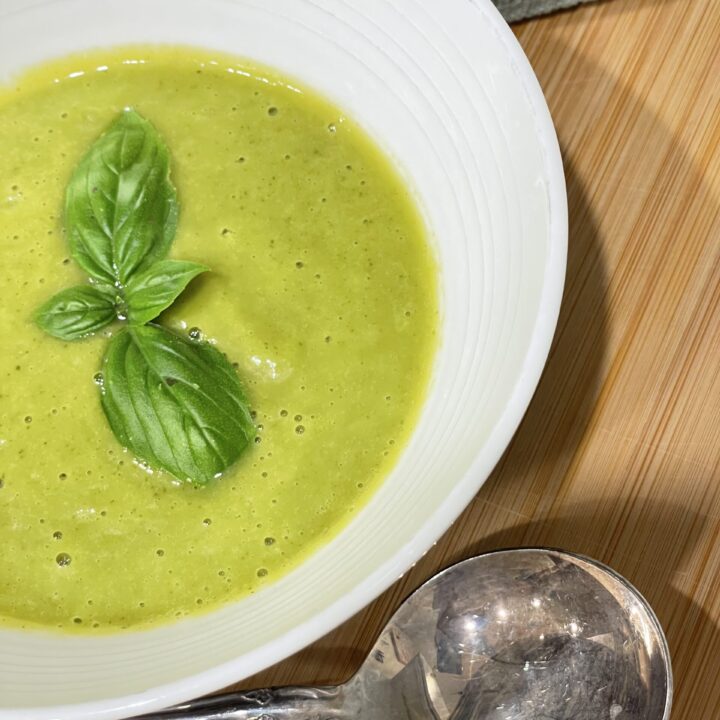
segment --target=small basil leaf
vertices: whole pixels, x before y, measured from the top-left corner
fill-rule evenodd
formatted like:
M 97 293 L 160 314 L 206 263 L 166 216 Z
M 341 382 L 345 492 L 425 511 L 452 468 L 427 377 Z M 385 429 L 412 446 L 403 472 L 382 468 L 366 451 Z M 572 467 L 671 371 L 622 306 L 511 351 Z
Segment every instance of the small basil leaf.
M 191 280 L 198 275 L 209 270 L 206 266 L 192 262 L 173 260 L 163 260 L 155 263 L 145 270 L 132 276 L 125 289 L 125 296 L 129 321 L 131 325 L 142 325 L 154 319 L 164 310 L 168 308 L 183 291 Z
M 66 191 L 65 219 L 72 255 L 82 268 L 94 278 L 104 282 L 125 284 L 136 270 L 166 255 L 176 230 L 178 211 L 176 192 L 169 179 L 169 153 L 161 138 L 151 124 L 133 110 L 124 112 L 93 145 L 74 171 Z
M 65 340 L 76 340 L 98 331 L 116 319 L 114 288 L 106 286 L 93 286 L 88 285 L 74 287 L 60 292 L 51 298 L 36 312 L 35 319 L 40 328 L 55 337 Z
M 209 344 L 192 341 L 156 325 L 129 328 L 113 337 L 103 363 L 102 405 L 111 427 L 118 440 L 141 460 L 155 468 L 167 471 L 179 480 L 203 486 L 221 474 L 234 463 L 256 434 L 244 394 L 235 371 L 225 357 Z

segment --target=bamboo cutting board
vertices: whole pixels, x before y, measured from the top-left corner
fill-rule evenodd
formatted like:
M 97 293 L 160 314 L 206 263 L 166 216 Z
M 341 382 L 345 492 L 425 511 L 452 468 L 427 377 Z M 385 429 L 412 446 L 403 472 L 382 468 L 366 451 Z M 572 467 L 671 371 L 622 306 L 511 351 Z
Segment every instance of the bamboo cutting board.
M 299 654 L 237 686 L 247 688 L 272 685 L 333 683 L 345 680 L 360 664 L 388 617 L 406 595 L 439 568 L 483 550 L 520 545 L 548 545 L 587 554 L 609 564 L 633 582 L 653 605 L 668 635 L 676 680 L 673 720 L 720 720 L 720 0 L 609 0 L 514 27 L 537 73 L 555 121 L 566 167 L 570 220 L 569 262 L 565 294 L 556 337 L 543 378 L 519 431 L 489 481 L 445 537 L 410 573 L 359 615 Z

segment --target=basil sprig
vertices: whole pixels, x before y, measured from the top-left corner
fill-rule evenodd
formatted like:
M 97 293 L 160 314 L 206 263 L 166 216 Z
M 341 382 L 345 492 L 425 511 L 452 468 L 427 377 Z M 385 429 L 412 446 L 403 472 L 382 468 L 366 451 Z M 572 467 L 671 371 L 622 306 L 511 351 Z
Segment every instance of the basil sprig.
M 221 475 L 239 456 L 255 436 L 255 429 L 238 376 L 224 355 L 207 343 L 187 338 L 151 322 L 174 302 L 193 278 L 209 269 L 202 264 L 166 258 L 178 224 L 178 198 L 169 176 L 169 152 L 154 127 L 134 110 L 126 110 L 92 146 L 72 174 L 66 193 L 65 224 L 72 256 L 89 275 L 90 283 L 61 291 L 36 311 L 36 322 L 45 331 L 62 340 L 79 340 L 118 320 L 128 325 L 113 335 L 102 364 L 101 404 L 115 437 L 148 467 L 164 470 L 180 480 L 202 485 Z

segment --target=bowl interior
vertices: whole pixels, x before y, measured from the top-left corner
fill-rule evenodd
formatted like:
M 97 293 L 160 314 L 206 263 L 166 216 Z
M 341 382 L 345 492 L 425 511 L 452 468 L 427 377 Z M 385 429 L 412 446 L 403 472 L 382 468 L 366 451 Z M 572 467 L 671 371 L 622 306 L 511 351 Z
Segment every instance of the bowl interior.
M 41 60 L 84 49 L 131 43 L 187 44 L 233 53 L 276 68 L 323 93 L 364 126 L 394 160 L 417 198 L 435 243 L 441 269 L 443 329 L 432 385 L 420 422 L 396 469 L 348 528 L 295 571 L 258 594 L 213 613 L 154 630 L 100 638 L 74 638 L 14 631 L 0 631 L 0 719 L 120 717 L 146 711 L 223 686 L 278 660 L 336 626 L 376 596 L 425 552 L 471 499 L 505 449 L 532 395 L 548 352 L 562 293 L 566 247 L 566 211 L 563 179 L 556 139 L 544 101 L 524 55 L 489 1 L 378 0 L 364 4 L 333 0 L 103 0 L 58 0 L 44 3 L 31 0 L 5 0 L 0 11 L 0 81 Z

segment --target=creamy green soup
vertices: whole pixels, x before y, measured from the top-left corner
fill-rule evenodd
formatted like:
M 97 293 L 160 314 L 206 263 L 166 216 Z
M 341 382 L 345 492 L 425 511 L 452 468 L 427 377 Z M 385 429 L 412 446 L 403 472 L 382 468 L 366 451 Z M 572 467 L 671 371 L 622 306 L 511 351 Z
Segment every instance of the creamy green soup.
M 363 505 L 390 471 L 418 416 L 430 375 L 438 327 L 436 268 L 421 220 L 398 174 L 366 135 L 336 107 L 274 74 L 232 59 L 195 50 L 135 47 L 74 57 L 40 67 L 0 93 L 0 326 L 4 331 L 0 367 L 0 625 L 97 633 L 157 624 L 219 606 L 271 583 L 333 537 Z M 169 147 L 182 211 L 171 255 L 207 264 L 213 271 L 197 278 L 161 321 L 181 333 L 197 327 L 235 362 L 254 413 L 259 436 L 237 464 L 210 486 L 198 489 L 142 467 L 115 439 L 103 414 L 94 380 L 107 344 L 106 333 L 77 342 L 64 342 L 46 335 L 32 322 L 33 311 L 57 291 L 87 280 L 70 256 L 62 225 L 63 192 L 76 163 L 119 112 L 131 105 L 155 125 Z

